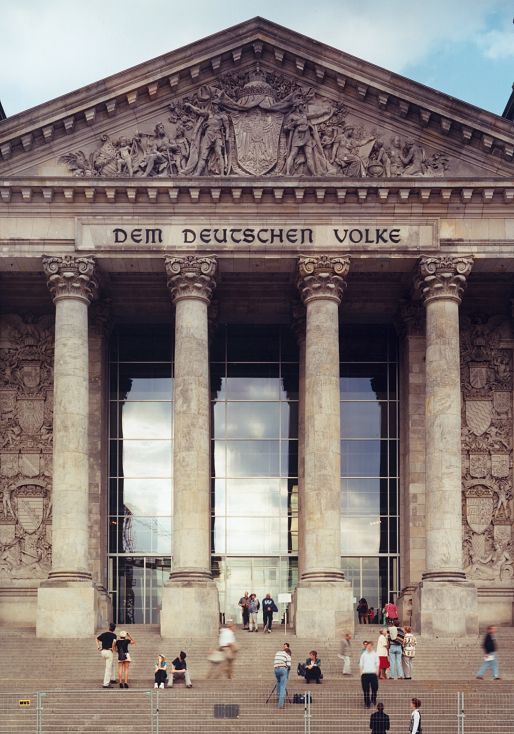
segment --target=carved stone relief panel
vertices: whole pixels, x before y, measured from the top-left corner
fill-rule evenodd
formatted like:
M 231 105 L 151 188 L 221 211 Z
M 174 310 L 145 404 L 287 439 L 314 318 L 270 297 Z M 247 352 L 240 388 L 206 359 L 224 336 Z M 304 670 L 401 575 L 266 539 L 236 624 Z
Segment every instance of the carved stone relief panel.
M 367 125 L 348 111 L 343 101 L 335 102 L 324 97 L 315 90 L 275 72 L 263 71 L 258 65 L 250 71 L 221 75 L 215 84 L 201 87 L 195 94 L 170 100 L 168 118 L 160 121 L 150 130 L 130 130 L 114 139 L 104 132 L 93 151 L 71 151 L 58 159 L 76 176 L 129 177 L 221 176 L 230 175 L 253 176 L 281 175 L 290 176 L 304 175 L 317 176 L 329 175 L 359 178 L 443 176 L 447 171 L 455 173 L 455 165 L 444 152 L 427 149 L 417 140 Z
M 510 337 L 510 328 L 506 318 L 500 316 L 491 318 L 479 315 L 465 320 L 461 333 L 462 426 L 464 555 L 466 571 L 471 579 L 510 583 L 514 575 L 512 532 L 513 507 L 512 474 L 512 350 L 502 348 L 502 339 Z
M 51 566 L 51 511 L 53 388 L 53 355 L 54 345 L 53 320 L 49 315 L 38 319 L 28 315 L 7 314 L 0 318 L 0 579 L 37 579 L 46 577 Z

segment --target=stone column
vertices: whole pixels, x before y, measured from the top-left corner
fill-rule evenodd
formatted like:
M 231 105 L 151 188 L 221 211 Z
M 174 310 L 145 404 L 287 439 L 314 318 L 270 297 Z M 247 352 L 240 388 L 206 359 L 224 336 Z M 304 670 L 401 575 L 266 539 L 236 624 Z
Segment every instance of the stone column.
M 353 630 L 352 590 L 341 569 L 340 492 L 340 424 L 339 327 L 338 310 L 346 283 L 344 279 L 349 270 L 349 257 L 300 257 L 298 286 L 306 311 L 304 464 L 303 519 L 300 526 L 303 532 L 303 567 L 296 595 L 296 632 L 299 637 L 338 638 L 345 632 Z
M 415 286 L 422 296 L 426 310 L 426 392 L 425 415 L 426 485 L 426 568 L 413 603 L 413 623 L 425 634 L 441 636 L 459 636 L 478 633 L 477 595 L 475 586 L 467 582 L 463 569 L 461 487 L 461 398 L 460 375 L 459 307 L 466 280 L 472 269 L 473 257 L 445 257 L 422 257 L 419 262 Z
M 53 446 L 52 527 L 52 568 L 47 581 L 42 583 L 38 591 L 37 635 L 41 637 L 87 637 L 94 633 L 97 620 L 98 595 L 91 576 L 89 560 L 88 494 L 89 490 L 89 456 L 88 433 L 89 403 L 88 346 L 88 306 L 96 295 L 95 260 L 91 257 L 43 257 L 43 267 L 56 308 L 55 319 Z
M 210 411 L 208 325 L 208 308 L 215 285 L 217 263 L 214 257 L 187 256 L 179 258 L 166 258 L 165 264 L 171 298 L 175 306 L 174 419 L 174 477 L 173 566 L 169 581 L 163 591 L 161 618 L 161 634 L 166 637 L 212 636 L 216 633 L 219 623 L 219 606 L 217 589 L 211 575 L 210 556 L 211 511 L 210 504 Z

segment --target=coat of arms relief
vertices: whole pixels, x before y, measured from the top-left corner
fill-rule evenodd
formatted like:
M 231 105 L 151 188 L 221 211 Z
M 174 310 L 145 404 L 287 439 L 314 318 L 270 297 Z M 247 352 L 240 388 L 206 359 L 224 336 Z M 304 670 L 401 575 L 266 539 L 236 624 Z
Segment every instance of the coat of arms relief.
M 133 130 L 115 139 L 104 133 L 94 151 L 71 151 L 59 159 L 75 176 L 128 177 L 221 176 L 231 175 L 252 176 L 322 176 L 329 175 L 359 178 L 442 176 L 450 166 L 449 156 L 437 151 L 428 151 L 416 140 L 368 127 L 351 115 L 343 102 L 330 101 L 316 91 L 274 72 L 263 71 L 258 65 L 252 71 L 221 76 L 215 85 L 203 86 L 196 94 L 172 100 L 167 121 L 160 121 L 150 130 Z
M 51 317 L 34 318 L 30 315 L 9 314 L 0 317 L 0 577 L 15 579 L 45 578 L 48 573 L 51 561 L 51 506 L 53 385 L 53 322 Z
M 462 431 L 463 479 L 464 555 L 467 574 L 473 579 L 498 582 L 510 581 L 514 576 L 512 533 L 513 514 L 512 509 L 512 350 L 502 348 L 502 340 L 510 337 L 510 328 L 504 316 L 490 317 L 479 315 L 465 320 L 461 333 L 461 371 L 463 403 Z

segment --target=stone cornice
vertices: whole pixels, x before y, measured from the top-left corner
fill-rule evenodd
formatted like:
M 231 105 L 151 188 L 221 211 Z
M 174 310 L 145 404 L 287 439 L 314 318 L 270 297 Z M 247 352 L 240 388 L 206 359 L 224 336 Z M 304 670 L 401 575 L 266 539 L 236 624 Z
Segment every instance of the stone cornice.
M 298 261 L 298 278 L 297 285 L 302 300 L 305 305 L 314 300 L 332 300 L 340 304 L 346 284 L 345 280 L 350 268 L 350 260 L 349 256 L 335 257 L 324 255 L 300 257 Z
M 480 150 L 485 155 L 494 154 L 496 161 L 512 161 L 514 153 L 514 139 L 512 123 L 486 111 L 460 101 L 263 19 L 255 18 L 153 60 L 139 65 L 5 120 L 0 125 L 0 157 L 6 160 L 92 124 L 105 121 L 122 110 L 132 110 L 166 93 L 183 94 L 190 90 L 192 82 L 197 86 L 212 81 L 213 73 L 238 69 L 256 61 L 271 64 L 298 78 L 309 86 L 320 85 L 344 92 L 344 98 L 381 112 L 451 138 L 459 145 L 465 144 Z
M 434 300 L 452 300 L 460 303 L 465 286 L 473 266 L 473 256 L 467 256 L 453 257 L 449 256 L 422 256 L 419 260 L 415 277 L 415 288 L 422 295 L 425 305 Z
M 165 264 L 166 273 L 168 277 L 167 284 L 173 303 L 185 299 L 198 299 L 209 304 L 216 285 L 217 260 L 215 256 L 205 256 L 199 257 L 190 255 L 183 257 L 165 257 Z
M 276 202 L 289 201 L 301 203 L 308 199 L 320 203 L 327 202 L 363 204 L 369 203 L 386 205 L 390 204 L 435 203 L 485 207 L 490 204 L 512 205 L 514 198 L 514 181 L 490 178 L 482 179 L 403 178 L 399 179 L 357 179 L 329 177 L 311 178 L 280 177 L 256 179 L 231 176 L 222 178 L 206 177 L 171 179 L 127 179 L 10 177 L 0 180 L 0 212 L 3 204 L 20 203 L 51 203 L 58 199 L 60 203 L 72 205 L 77 202 L 135 204 L 160 203 L 192 203 L 210 200 L 215 203 L 222 201 L 237 203 L 249 195 L 254 204 L 272 200 Z

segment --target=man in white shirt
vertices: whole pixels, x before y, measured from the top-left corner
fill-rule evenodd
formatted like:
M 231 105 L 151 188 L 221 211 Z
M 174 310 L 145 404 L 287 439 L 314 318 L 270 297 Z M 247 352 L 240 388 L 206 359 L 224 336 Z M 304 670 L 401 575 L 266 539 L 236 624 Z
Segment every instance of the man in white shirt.
M 238 648 L 234 631 L 235 627 L 233 620 L 229 619 L 224 626 L 220 630 L 218 644 L 220 650 L 224 652 L 225 658 L 224 662 L 218 666 L 218 675 L 225 671 L 228 679 L 232 679 L 234 662 Z
M 362 652 L 359 665 L 361 676 L 361 683 L 364 696 L 364 705 L 369 709 L 371 704 L 376 705 L 378 686 L 379 658 L 377 653 L 373 648 L 373 643 L 368 641 L 365 650 Z

